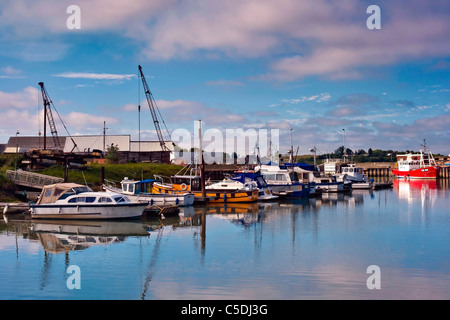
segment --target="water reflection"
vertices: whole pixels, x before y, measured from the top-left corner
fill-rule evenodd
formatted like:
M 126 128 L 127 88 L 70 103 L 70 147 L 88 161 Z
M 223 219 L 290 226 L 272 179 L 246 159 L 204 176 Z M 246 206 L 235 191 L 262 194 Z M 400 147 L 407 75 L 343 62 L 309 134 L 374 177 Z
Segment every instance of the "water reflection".
M 94 283 L 96 287 L 79 292 L 81 297 L 99 299 L 105 291 L 96 288 L 104 287 L 119 293 L 105 298 L 142 299 L 200 299 L 204 298 L 235 299 L 360 298 L 392 298 L 406 286 L 412 287 L 420 285 L 424 279 L 440 279 L 449 272 L 432 273 L 444 267 L 449 251 L 443 245 L 448 239 L 444 223 L 449 220 L 441 209 L 446 199 L 441 199 L 447 187 L 436 181 L 411 181 L 395 180 L 393 189 L 379 191 L 355 190 L 351 193 L 329 193 L 316 198 L 242 204 L 218 204 L 181 208 L 178 215 L 158 219 L 150 217 L 135 221 L 58 221 L 10 219 L 7 224 L 0 222 L 0 253 L 6 252 L 0 260 L 1 264 L 12 265 L 15 258 L 18 268 L 8 270 L 15 276 L 0 278 L 6 289 L 0 289 L 0 297 L 12 290 L 19 298 L 25 288 L 38 297 L 73 298 L 73 293 L 57 287 L 57 283 L 64 283 L 67 276 L 64 272 L 71 263 L 82 265 L 85 284 Z M 375 294 L 365 288 L 366 266 L 379 263 L 383 271 L 383 291 Z M 32 265 L 39 268 L 27 280 L 38 278 L 38 293 L 24 281 L 21 285 L 7 279 L 18 279 L 24 271 L 19 268 L 21 264 L 25 266 L 32 255 L 37 256 Z M 423 228 L 423 219 L 411 219 L 405 225 L 403 217 L 407 209 L 434 213 L 427 218 L 427 229 Z M 414 281 L 406 281 L 410 274 L 404 269 L 417 270 Z M 441 285 L 437 297 L 448 296 L 448 291 Z M 15 237 L 16 257 L 12 251 Z M 432 288 L 426 287 L 427 294 L 432 293 Z
M 421 212 L 422 220 L 426 219 L 428 214 L 432 211 L 440 189 L 439 181 L 433 180 L 421 180 L 395 179 L 393 185 L 395 190 L 398 194 L 399 200 L 408 202 L 408 215 L 418 208 L 417 204 L 420 203 Z

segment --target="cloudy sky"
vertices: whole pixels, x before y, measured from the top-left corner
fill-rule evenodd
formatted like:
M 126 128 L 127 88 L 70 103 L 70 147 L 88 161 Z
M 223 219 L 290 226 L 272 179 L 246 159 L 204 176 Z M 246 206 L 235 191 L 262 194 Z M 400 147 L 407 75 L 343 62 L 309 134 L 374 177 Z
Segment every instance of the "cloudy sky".
M 142 65 L 148 83 L 169 131 L 181 128 L 194 132 L 193 120 L 202 119 L 205 129 L 280 129 L 280 151 L 284 152 L 290 144 L 290 129 L 293 129 L 293 143 L 303 155 L 315 144 L 322 154 L 342 146 L 345 131 L 345 146 L 354 149 L 417 150 L 424 138 L 434 153 L 450 154 L 450 7 L 448 1 L 437 1 L 287 0 L 69 0 L 2 0 L 0 4 L 0 143 L 4 143 L 19 130 L 21 135 L 36 135 L 43 130 L 42 105 L 38 82 L 43 82 L 70 134 L 101 134 L 105 120 L 108 134 L 131 134 L 137 141 L 139 117 L 136 106 L 141 103 L 141 139 L 156 139 L 154 127 L 138 75 L 138 65 Z M 381 29 L 368 30 L 366 23 L 368 18 L 367 7 L 374 4 L 381 8 Z M 73 4 L 80 8 L 80 29 L 69 29 L 67 22 L 73 22 L 72 12 L 66 9 Z M 59 135 L 67 134 L 62 125 L 57 123 Z

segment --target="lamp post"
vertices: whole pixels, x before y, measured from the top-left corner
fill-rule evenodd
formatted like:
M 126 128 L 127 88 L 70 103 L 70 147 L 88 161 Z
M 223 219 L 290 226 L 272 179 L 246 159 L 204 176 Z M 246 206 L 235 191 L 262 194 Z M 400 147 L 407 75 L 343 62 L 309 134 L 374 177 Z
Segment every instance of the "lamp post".
M 19 147 L 18 149 L 18 144 L 17 135 L 21 133 L 17 130 L 15 136 L 16 144 L 16 148 L 15 163 L 15 174 L 17 174 L 17 163 L 18 151 Z
M 343 130 L 343 158 L 345 164 L 345 152 L 346 154 L 345 149 L 345 129 L 341 129 Z

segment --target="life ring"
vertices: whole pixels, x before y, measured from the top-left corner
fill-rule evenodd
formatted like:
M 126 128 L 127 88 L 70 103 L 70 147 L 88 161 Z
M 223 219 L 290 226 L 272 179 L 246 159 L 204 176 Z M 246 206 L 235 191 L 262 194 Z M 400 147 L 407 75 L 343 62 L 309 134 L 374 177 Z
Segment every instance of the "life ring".
M 180 186 L 180 187 L 182 190 L 186 190 L 187 189 L 187 185 L 184 183 L 183 182 Z

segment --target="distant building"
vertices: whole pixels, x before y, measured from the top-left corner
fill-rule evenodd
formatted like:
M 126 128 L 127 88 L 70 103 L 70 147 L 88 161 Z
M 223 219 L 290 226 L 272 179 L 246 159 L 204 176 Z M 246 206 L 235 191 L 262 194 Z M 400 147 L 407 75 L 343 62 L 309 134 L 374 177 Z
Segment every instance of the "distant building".
M 65 137 L 67 136 L 57 137 L 62 149 L 59 149 L 66 154 L 84 155 L 88 156 L 94 153 L 99 154 L 106 153 L 109 146 L 113 145 L 118 147 L 121 162 L 169 162 L 174 148 L 171 142 L 166 142 L 166 146 L 170 151 L 162 151 L 159 141 L 131 141 L 131 135 L 85 135 L 79 136 Z M 37 136 L 14 136 L 9 138 L 8 144 L 7 142 L 2 153 L 9 154 L 21 153 L 21 154 L 44 148 L 44 141 L 43 137 Z M 58 149 L 52 137 L 48 137 L 46 143 L 46 149 L 53 150 Z

